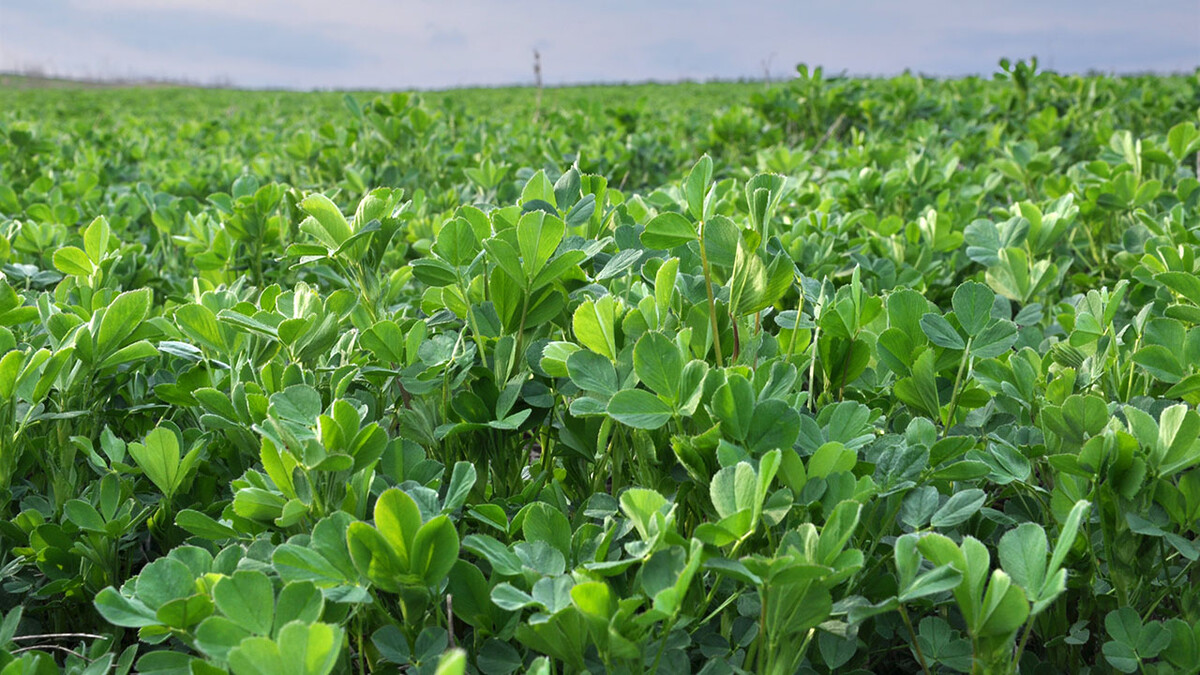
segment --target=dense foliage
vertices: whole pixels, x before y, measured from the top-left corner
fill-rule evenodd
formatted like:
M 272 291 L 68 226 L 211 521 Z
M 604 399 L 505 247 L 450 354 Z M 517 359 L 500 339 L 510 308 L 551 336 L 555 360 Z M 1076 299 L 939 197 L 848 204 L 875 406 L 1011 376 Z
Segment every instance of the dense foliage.
M 992 79 L 834 79 L 802 66 L 791 82 L 365 95 L 186 90 L 0 90 L 0 654 L 1 672 L 313 674 L 368 672 L 582 673 L 1193 672 L 1200 670 L 1200 199 L 1197 77 L 1067 77 L 1006 61 Z

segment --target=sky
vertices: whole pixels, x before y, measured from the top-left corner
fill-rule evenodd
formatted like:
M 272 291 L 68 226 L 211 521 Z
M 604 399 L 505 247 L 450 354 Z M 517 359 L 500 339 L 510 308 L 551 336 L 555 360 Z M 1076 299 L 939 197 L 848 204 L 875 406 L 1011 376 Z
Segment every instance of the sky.
M 1063 72 L 1191 72 L 1200 65 L 1200 0 L 822 0 L 603 0 L 593 3 L 574 0 L 7 0 L 0 0 L 0 70 L 37 70 L 62 76 L 116 78 L 169 78 L 248 87 L 394 89 L 533 83 L 533 49 L 540 51 L 545 84 L 688 79 L 782 78 L 793 74 L 797 62 L 823 66 L 828 74 L 885 75 L 908 71 L 941 76 L 994 73 L 998 59 L 1038 57 L 1042 67 Z

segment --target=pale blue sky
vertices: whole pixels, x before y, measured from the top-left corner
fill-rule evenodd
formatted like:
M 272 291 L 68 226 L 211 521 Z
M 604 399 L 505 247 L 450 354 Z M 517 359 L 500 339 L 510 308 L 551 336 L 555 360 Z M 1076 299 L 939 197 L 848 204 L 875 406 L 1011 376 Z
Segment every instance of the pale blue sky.
M 790 74 L 798 61 L 825 66 L 827 71 L 857 74 L 892 74 L 907 69 L 935 75 L 990 74 L 1001 56 L 1023 58 L 1036 53 L 1044 66 L 1062 71 L 1191 71 L 1200 65 L 1200 0 L 1007 0 L 1001 3 L 966 0 L 850 0 L 819 2 L 800 0 L 608 0 L 592 4 L 571 0 L 147 0 L 0 0 L 0 70 L 36 66 L 56 74 L 113 77 L 180 77 L 207 82 L 223 80 L 242 86 L 308 88 L 407 88 L 532 82 L 532 49 L 541 50 L 546 83 L 760 77 L 768 59 L 775 77 Z

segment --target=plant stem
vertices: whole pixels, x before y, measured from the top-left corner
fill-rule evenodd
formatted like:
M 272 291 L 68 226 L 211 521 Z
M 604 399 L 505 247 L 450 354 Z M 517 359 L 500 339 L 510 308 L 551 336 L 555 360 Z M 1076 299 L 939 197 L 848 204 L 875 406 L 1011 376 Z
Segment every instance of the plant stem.
M 1025 648 L 1033 627 L 1033 617 L 1030 617 L 1026 624 L 1024 632 L 1013 657 L 1012 667 L 1011 671 L 1013 675 L 1017 675 L 1020 658 Z
M 700 222 L 700 249 L 702 268 L 705 281 L 710 321 L 716 358 L 717 367 L 723 367 L 723 356 L 715 306 L 715 301 L 710 266 L 707 258 L 704 232 L 705 228 L 704 223 Z
M 814 310 L 814 322 L 816 326 L 813 332 L 811 345 L 812 351 L 809 367 L 809 398 L 808 403 L 811 411 L 815 411 L 815 365 L 819 351 L 818 347 L 820 334 L 820 321 L 825 295 L 823 285 Z
M 671 631 L 675 623 L 676 617 L 673 616 L 665 626 L 662 639 L 651 669 L 651 673 L 657 673 L 663 655 L 668 642 Z
M 930 675 L 930 671 L 918 642 L 916 634 L 908 614 L 903 605 L 899 605 L 898 608 L 899 613 L 907 629 L 912 640 L 912 644 L 923 672 L 926 675 Z
M 963 374 L 970 359 L 970 354 L 973 338 L 968 338 L 955 380 L 950 406 L 946 420 L 943 426 L 942 435 L 944 437 L 952 425 L 956 411 L 960 393 L 960 387 Z

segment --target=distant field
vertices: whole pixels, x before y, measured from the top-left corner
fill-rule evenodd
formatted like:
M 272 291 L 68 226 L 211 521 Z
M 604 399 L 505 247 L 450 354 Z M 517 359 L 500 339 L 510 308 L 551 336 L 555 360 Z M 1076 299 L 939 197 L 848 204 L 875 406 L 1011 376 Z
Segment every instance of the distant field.
M 101 86 L 0 75 L 0 644 L 0 669 L 15 673 L 485 673 L 1196 673 L 1200 654 L 1200 180 L 1200 80 L 1193 76 L 1067 77 L 1005 62 L 997 78 L 830 78 L 802 67 L 790 82 L 463 89 L 414 93 L 247 91 L 166 86 Z

